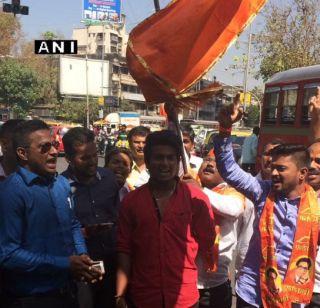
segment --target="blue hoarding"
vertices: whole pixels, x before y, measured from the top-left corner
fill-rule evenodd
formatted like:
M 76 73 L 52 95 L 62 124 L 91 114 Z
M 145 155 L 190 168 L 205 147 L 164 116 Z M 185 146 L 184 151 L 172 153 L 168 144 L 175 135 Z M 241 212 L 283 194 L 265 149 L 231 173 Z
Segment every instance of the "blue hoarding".
M 121 16 L 121 0 L 83 0 L 83 19 L 85 20 L 89 20 L 96 21 L 103 20 L 113 22 L 120 22 Z

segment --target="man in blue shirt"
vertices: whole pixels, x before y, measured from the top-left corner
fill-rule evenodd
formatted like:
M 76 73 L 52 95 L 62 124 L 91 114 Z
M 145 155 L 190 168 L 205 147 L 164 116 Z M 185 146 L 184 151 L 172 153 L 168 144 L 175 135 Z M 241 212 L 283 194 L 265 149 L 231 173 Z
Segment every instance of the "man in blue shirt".
M 71 209 L 70 188 L 68 181 L 61 176 L 56 176 L 56 165 L 58 153 L 56 148 L 58 145 L 54 142 L 47 124 L 39 120 L 33 120 L 22 123 L 16 128 L 13 139 L 13 145 L 16 152 L 19 166 L 18 170 L 10 176 L 1 184 L 0 197 L 0 265 L 3 269 L 4 275 L 5 307 L 44 308 L 65 308 L 74 307 L 75 303 L 72 295 L 72 278 L 93 281 L 100 278 L 100 272 L 92 267 L 92 261 L 86 254 L 86 248 L 79 223 L 74 217 Z
M 255 168 L 255 167 L 257 152 L 258 145 L 259 127 L 254 127 L 253 129 L 253 133 L 249 136 L 245 138 L 242 148 L 241 161 L 241 165 L 243 170 L 247 172 L 249 172 L 253 175 L 256 175 Z
M 115 247 L 116 229 L 116 222 L 118 217 L 119 201 L 118 192 L 119 188 L 115 176 L 111 170 L 104 168 L 98 167 L 97 145 L 94 141 L 95 137 L 93 132 L 87 129 L 80 127 L 70 129 L 64 136 L 63 141 L 66 157 L 69 164 L 68 169 L 62 173 L 70 182 L 74 204 L 74 211 L 82 226 L 85 236 L 89 254 L 92 259 L 96 261 L 100 260 L 104 262 L 106 273 L 103 280 L 93 285 L 87 285 L 79 284 L 80 289 L 79 298 L 80 307 L 88 308 L 93 307 L 98 308 L 113 307 L 115 303 L 115 283 L 116 251 Z
M 227 183 L 234 187 L 241 192 L 247 197 L 252 200 L 256 208 L 259 219 L 265 206 L 266 199 L 271 191 L 275 196 L 275 203 L 273 216 L 274 224 L 275 257 L 277 260 L 278 271 L 282 280 L 286 276 L 291 254 L 294 244 L 294 238 L 296 231 L 299 205 L 300 205 L 301 196 L 305 190 L 305 186 L 310 160 L 310 158 L 306 150 L 303 146 L 295 145 L 281 145 L 275 148 L 271 152 L 272 159 L 271 170 L 271 180 L 263 181 L 256 178 L 245 172 L 238 166 L 234 160 L 232 150 L 232 145 L 230 136 L 232 124 L 241 118 L 241 112 L 238 107 L 238 97 L 235 97 L 235 103 L 227 108 L 223 109 L 220 115 L 220 132 L 214 141 L 215 154 L 217 159 L 217 166 L 220 173 Z M 236 286 L 237 300 L 237 308 L 250 307 L 260 307 L 262 303 L 260 288 L 260 265 L 262 261 L 260 232 L 258 224 L 255 227 L 255 231 L 249 245 L 248 251 L 238 278 Z

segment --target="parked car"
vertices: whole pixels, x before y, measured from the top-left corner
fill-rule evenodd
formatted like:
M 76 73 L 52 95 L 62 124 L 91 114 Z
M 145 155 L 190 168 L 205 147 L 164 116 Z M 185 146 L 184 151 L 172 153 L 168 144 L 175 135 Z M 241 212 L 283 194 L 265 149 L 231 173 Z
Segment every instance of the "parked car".
M 242 151 L 242 146 L 246 137 L 250 135 L 251 135 L 252 131 L 250 130 L 234 130 L 231 135 L 233 148 L 235 159 L 238 163 L 240 159 Z M 201 152 L 201 156 L 203 157 L 209 153 L 209 152 L 213 147 L 213 139 L 218 133 L 218 131 L 211 131 L 209 135 L 205 141 Z

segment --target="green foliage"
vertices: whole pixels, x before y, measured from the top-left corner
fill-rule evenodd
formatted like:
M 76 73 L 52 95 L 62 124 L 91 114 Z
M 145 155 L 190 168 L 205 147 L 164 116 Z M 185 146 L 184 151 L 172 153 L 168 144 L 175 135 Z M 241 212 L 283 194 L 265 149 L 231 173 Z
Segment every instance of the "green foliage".
M 41 88 L 41 82 L 38 78 L 35 72 L 31 69 L 18 61 L 14 59 L 4 59 L 0 61 L 0 96 L 1 102 L 5 104 L 8 107 L 10 107 L 20 115 L 25 115 L 34 104 L 39 97 Z
M 259 105 L 250 105 L 247 109 L 246 111 L 247 115 L 246 119 L 244 120 L 245 124 L 245 126 L 252 127 L 257 126 L 259 125 L 260 117 L 260 110 Z
M 0 12 L 0 55 L 10 55 L 13 50 L 13 48 L 17 42 L 19 40 L 20 36 L 21 25 L 19 19 L 14 17 L 13 14 L 4 13 Z
M 125 99 L 122 99 L 120 103 L 120 109 L 123 111 L 135 111 L 135 108 L 134 104 L 130 103 L 131 102 Z
M 80 101 L 78 100 L 65 99 L 59 102 L 61 103 L 56 104 L 55 109 L 55 114 L 57 119 L 81 123 L 85 123 L 86 119 L 86 99 Z M 98 118 L 98 112 L 99 108 L 98 103 L 96 98 L 90 98 L 89 102 L 90 118 L 90 122 L 96 121 Z
M 284 6 L 280 6 L 279 2 L 271 2 L 267 7 L 265 15 L 265 27 L 255 37 L 255 44 L 258 55 L 257 58 L 260 63 L 260 69 L 256 77 L 262 77 L 265 81 L 275 73 L 292 68 L 313 65 L 320 62 L 320 26 L 318 17 L 320 12 L 320 4 L 319 0 L 294 0 L 286 2 Z

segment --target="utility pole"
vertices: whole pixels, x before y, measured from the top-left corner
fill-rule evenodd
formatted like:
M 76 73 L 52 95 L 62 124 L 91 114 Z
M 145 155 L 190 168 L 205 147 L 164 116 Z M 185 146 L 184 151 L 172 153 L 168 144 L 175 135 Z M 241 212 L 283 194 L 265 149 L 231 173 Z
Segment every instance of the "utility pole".
M 243 85 L 244 95 L 244 110 L 246 110 L 246 95 L 248 91 L 248 80 L 250 68 L 251 51 L 252 37 L 252 24 L 250 24 L 249 29 L 249 36 L 247 50 L 246 60 L 246 64 L 244 74 L 244 81 Z
M 160 10 L 160 7 L 159 0 L 154 0 L 154 4 L 155 10 L 156 12 Z
M 87 35 L 86 52 L 86 72 L 86 128 L 88 128 L 89 130 L 90 124 L 90 118 L 89 101 L 89 93 L 88 76 L 88 47 L 89 43 L 88 41 L 89 35 L 89 31 L 90 23 L 88 23 L 87 25 L 86 23 Z

